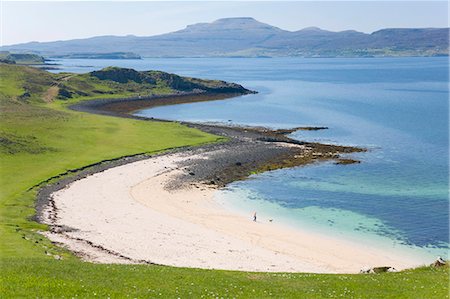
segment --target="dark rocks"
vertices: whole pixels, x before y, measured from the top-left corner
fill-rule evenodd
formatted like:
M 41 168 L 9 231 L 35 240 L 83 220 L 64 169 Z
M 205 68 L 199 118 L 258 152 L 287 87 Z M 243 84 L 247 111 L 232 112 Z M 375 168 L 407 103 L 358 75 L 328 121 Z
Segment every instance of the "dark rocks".
M 200 85 L 192 82 L 188 79 L 177 75 L 159 71 L 149 71 L 144 73 L 151 78 L 156 82 L 164 82 L 168 86 L 173 89 L 183 91 L 192 91 L 195 89 L 202 89 Z
M 357 164 L 361 163 L 361 161 L 352 159 L 337 159 L 335 163 L 334 164 L 338 165 L 342 165 Z
M 280 129 L 273 131 L 276 132 L 276 133 L 285 135 L 290 134 L 296 131 L 310 131 L 325 130 L 329 128 L 327 127 L 294 127 L 296 128 L 286 129 Z
M 58 97 L 64 99 L 68 98 L 72 98 L 72 94 L 68 89 L 64 88 L 59 88 L 58 95 Z
M 31 96 L 32 95 L 28 92 L 24 92 L 23 94 L 19 96 L 19 100 L 23 100 L 21 101 L 29 99 Z
M 127 83 L 131 81 L 138 83 L 143 83 L 156 84 L 156 80 L 142 72 L 139 72 L 133 69 L 113 67 L 108 67 L 101 70 L 91 72 L 90 75 L 96 77 L 101 80 L 108 80 L 120 83 Z
M 323 130 L 330 129 L 327 127 L 323 127 L 323 126 L 321 127 L 300 127 L 296 128 L 297 130 L 312 131 Z

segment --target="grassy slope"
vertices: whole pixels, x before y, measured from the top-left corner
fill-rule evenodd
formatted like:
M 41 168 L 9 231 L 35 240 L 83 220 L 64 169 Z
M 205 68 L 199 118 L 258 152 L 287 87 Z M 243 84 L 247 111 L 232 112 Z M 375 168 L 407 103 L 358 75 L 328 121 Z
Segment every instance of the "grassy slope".
M 304 296 L 311 298 L 347 296 L 373 298 L 445 298 L 448 294 L 448 268 L 440 269 L 424 268 L 400 273 L 371 275 L 258 274 L 199 270 L 156 266 L 98 265 L 81 262 L 69 253 L 55 246 L 35 232 L 46 227 L 26 219 L 34 214 L 33 206 L 35 191 L 25 191 L 30 187 L 54 175 L 102 160 L 139 153 L 159 151 L 167 148 L 216 141 L 216 137 L 172 123 L 147 122 L 79 113 L 67 110 L 63 102 L 44 103 L 39 99 L 54 82 L 56 76 L 30 68 L 0 65 L 1 144 L 0 161 L 0 233 L 1 237 L 0 248 L 1 273 L 0 292 L 2 298 L 15 297 L 126 297 L 201 297 L 267 297 L 271 295 L 278 297 L 295 297 Z M 26 92 L 32 93 L 26 102 L 17 99 Z M 96 88 L 107 88 L 97 81 Z M 63 256 L 63 260 L 54 260 L 55 255 Z
M 34 54 L 17 54 L 6 52 L 0 52 L 0 59 L 9 60 L 9 61 L 13 61 L 17 64 L 27 65 L 34 64 L 43 64 L 45 63 L 45 59 L 41 56 Z

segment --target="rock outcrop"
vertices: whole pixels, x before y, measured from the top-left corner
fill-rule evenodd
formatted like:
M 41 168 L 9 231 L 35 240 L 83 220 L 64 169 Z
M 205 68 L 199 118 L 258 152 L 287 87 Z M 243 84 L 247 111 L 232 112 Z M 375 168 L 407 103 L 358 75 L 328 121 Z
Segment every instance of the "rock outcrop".
M 246 94 L 255 92 L 249 90 L 238 84 L 217 80 L 206 80 L 181 76 L 160 71 L 145 71 L 141 72 L 133 69 L 114 67 L 108 67 L 101 70 L 91 72 L 90 75 L 101 80 L 108 80 L 123 84 L 128 83 L 148 84 L 153 86 L 166 87 L 176 91 L 189 92 L 195 91 L 201 93 L 201 92 L 224 93 Z

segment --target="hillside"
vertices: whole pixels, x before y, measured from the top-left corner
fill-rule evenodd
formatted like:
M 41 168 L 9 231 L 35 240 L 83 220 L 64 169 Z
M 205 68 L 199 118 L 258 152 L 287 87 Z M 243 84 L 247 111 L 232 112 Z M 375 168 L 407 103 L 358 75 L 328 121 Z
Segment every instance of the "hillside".
M 313 27 L 295 31 L 288 31 L 258 21 L 252 18 L 221 18 L 211 23 L 201 23 L 188 26 L 184 29 L 174 32 L 155 36 L 141 37 L 131 35 L 123 36 L 101 36 L 83 39 L 39 43 L 35 42 L 1 47 L 0 49 L 21 52 L 32 52 L 49 57 L 56 56 L 76 57 L 84 53 L 95 53 L 132 52 L 144 57 L 199 57 L 224 56 L 228 57 L 289 56 L 320 57 L 361 57 L 384 56 L 425 56 L 448 55 L 449 43 L 449 28 L 395 29 L 384 29 L 368 34 L 351 30 L 336 32 L 328 31 Z
M 41 56 L 35 54 L 23 53 L 11 53 L 7 51 L 1 51 L 0 54 L 0 62 L 12 64 L 33 65 L 38 65 L 45 64 L 45 58 Z
M 0 64 L 0 73 L 3 79 L 0 84 L 0 95 L 22 101 L 41 101 L 50 102 L 54 100 L 64 100 L 84 98 L 89 99 L 95 98 L 146 97 L 154 95 L 193 93 L 197 94 L 210 93 L 219 93 L 246 94 L 252 92 L 237 84 L 214 80 L 207 80 L 185 77 L 159 71 L 148 71 L 140 72 L 132 69 L 112 67 L 84 74 L 74 74 L 68 73 L 54 74 L 33 68 L 20 66 L 12 64 Z

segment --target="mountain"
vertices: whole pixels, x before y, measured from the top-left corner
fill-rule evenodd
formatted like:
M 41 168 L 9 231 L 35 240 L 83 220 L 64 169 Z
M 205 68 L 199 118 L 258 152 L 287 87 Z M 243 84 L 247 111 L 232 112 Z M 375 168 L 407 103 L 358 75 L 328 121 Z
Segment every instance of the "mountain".
M 103 36 L 65 41 L 45 42 L 33 42 L 2 47 L 1 49 L 19 53 L 34 53 L 50 57 L 83 53 L 131 52 L 144 57 L 181 57 L 242 56 L 246 57 L 265 56 L 345 57 L 378 56 L 425 56 L 448 55 L 449 45 L 449 28 L 395 29 L 384 29 L 368 34 L 351 30 L 336 32 L 328 31 L 315 27 L 311 27 L 296 31 L 288 31 L 258 21 L 248 17 L 219 19 L 211 23 L 200 23 L 188 26 L 184 29 L 169 33 L 150 37 L 124 36 Z

